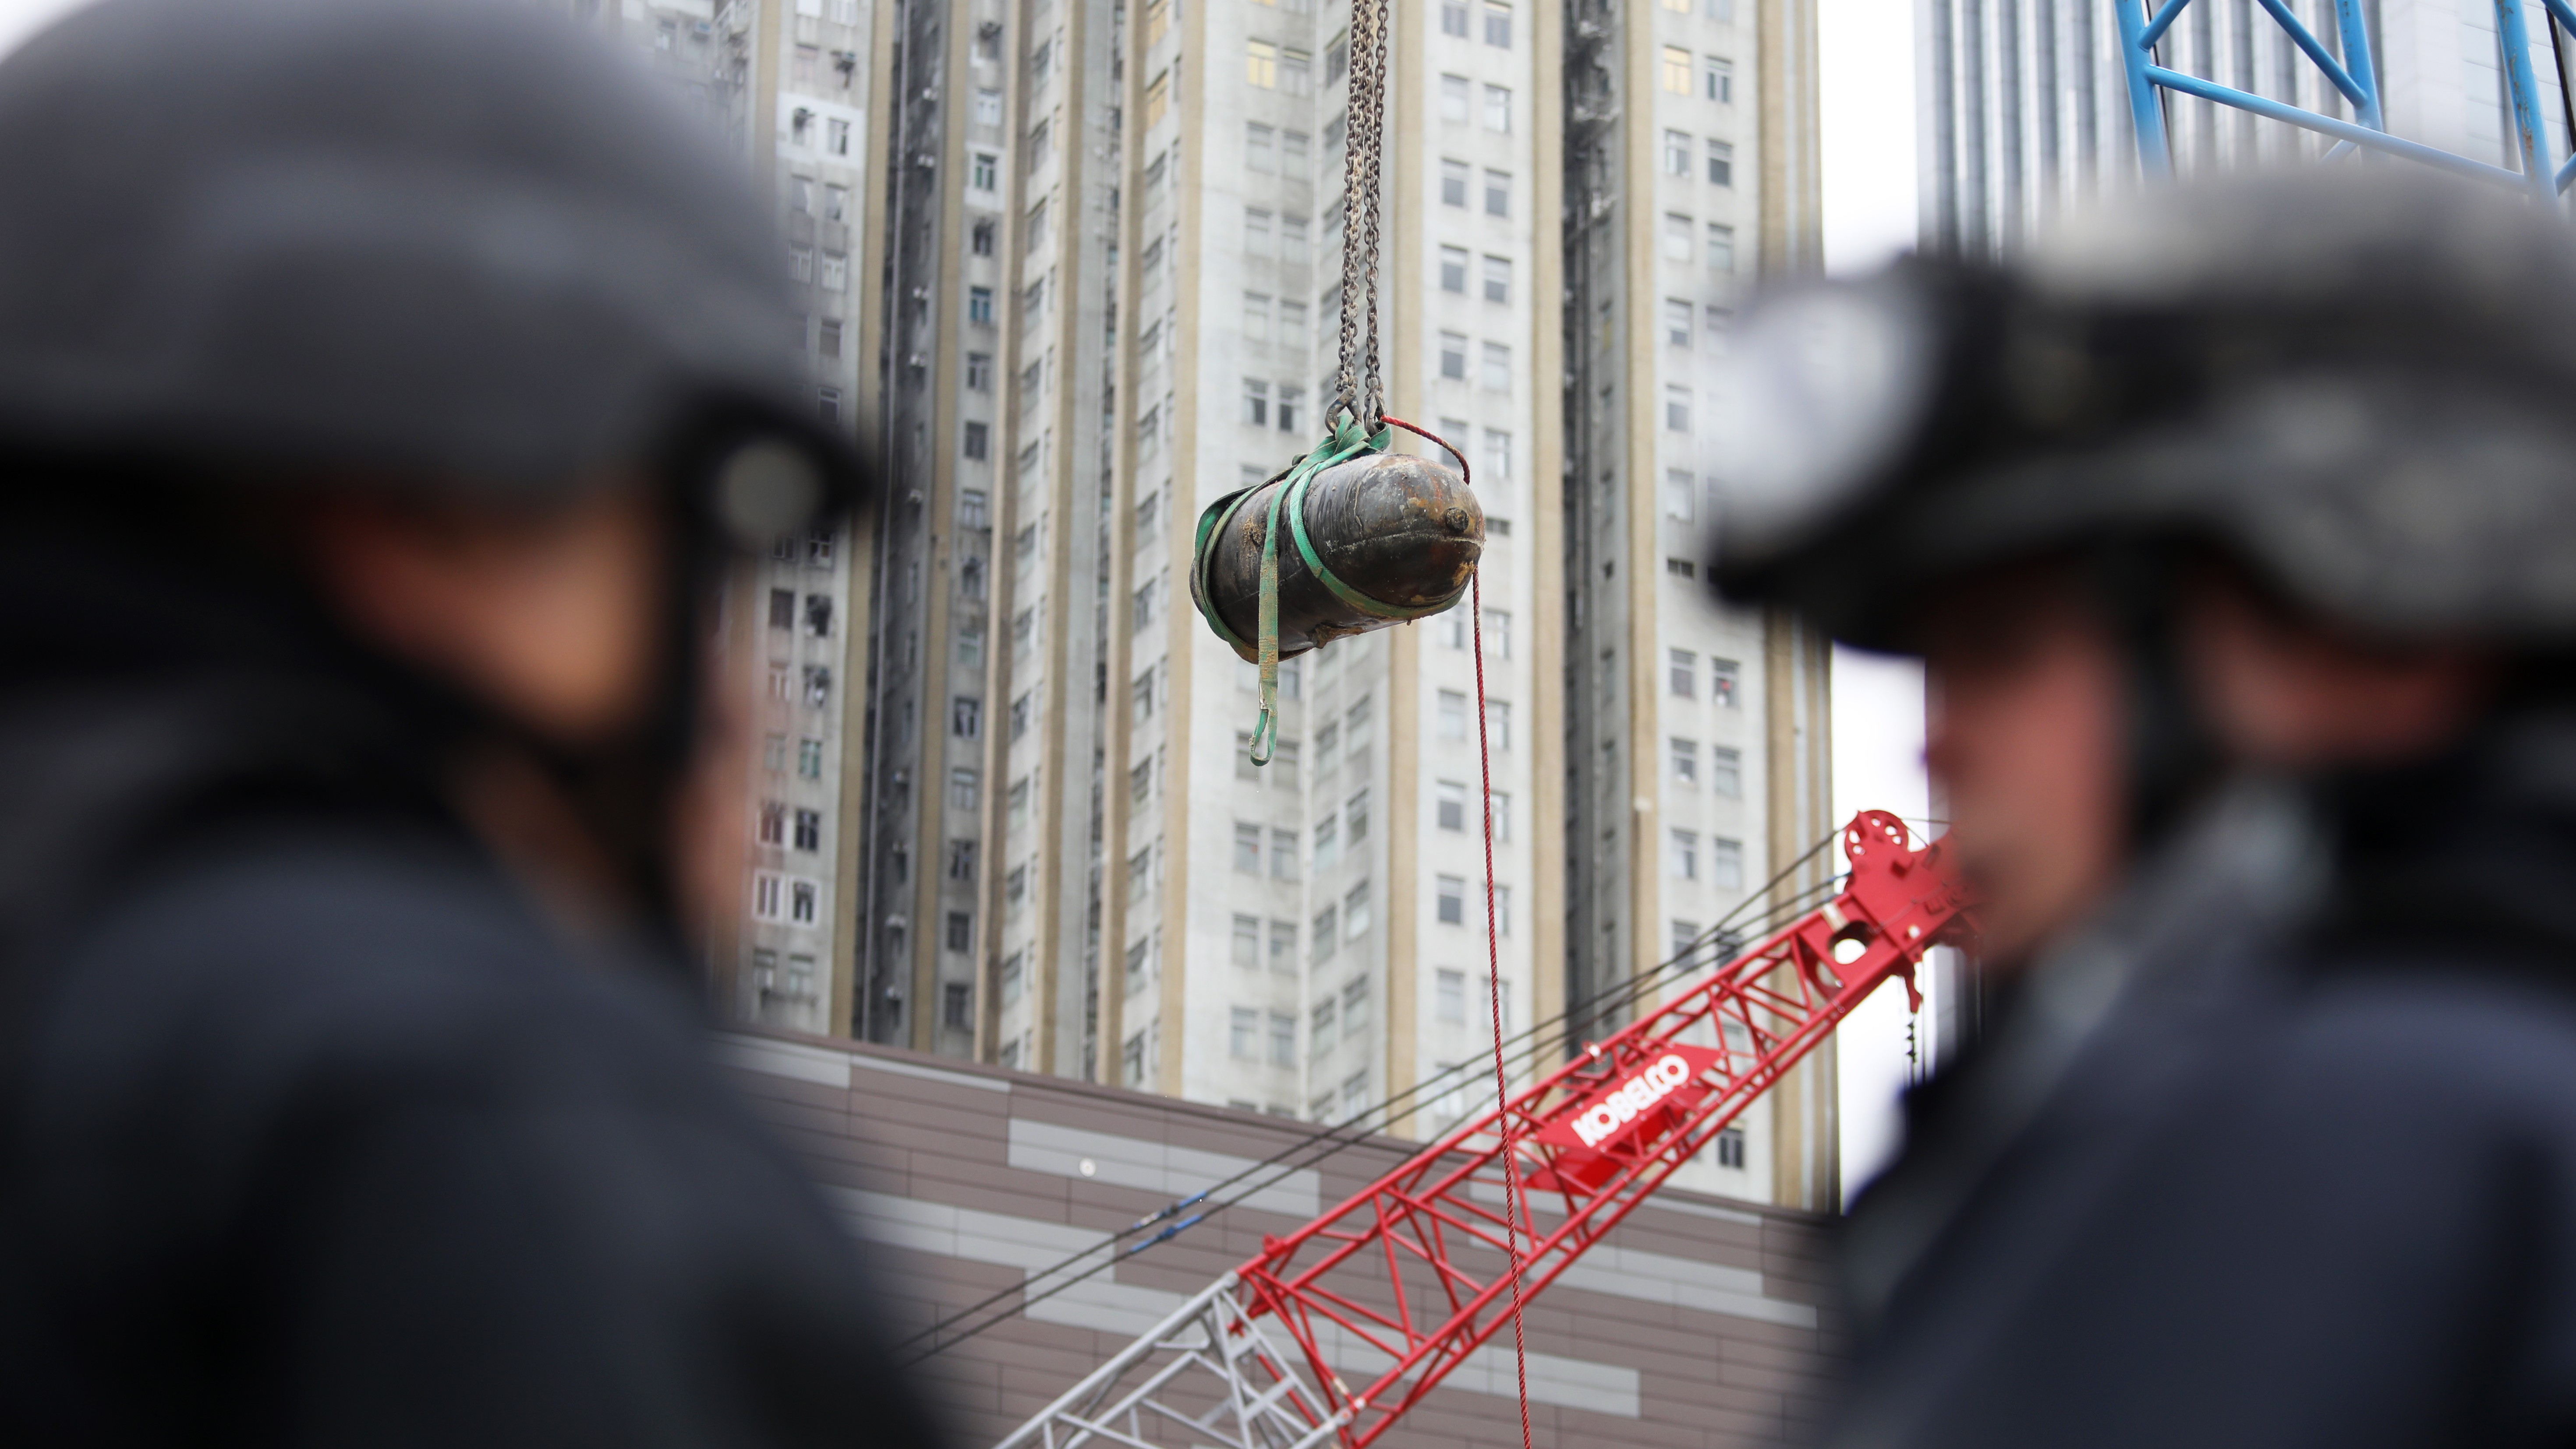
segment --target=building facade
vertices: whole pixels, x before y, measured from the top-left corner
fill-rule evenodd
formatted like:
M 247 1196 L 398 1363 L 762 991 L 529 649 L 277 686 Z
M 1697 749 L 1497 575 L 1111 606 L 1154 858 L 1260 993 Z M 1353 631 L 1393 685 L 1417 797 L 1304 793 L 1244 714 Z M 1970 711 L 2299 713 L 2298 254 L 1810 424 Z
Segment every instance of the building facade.
M 750 783 L 739 823 L 749 847 L 743 913 L 709 942 L 717 1001 L 734 1019 L 805 1031 L 844 1031 L 852 1013 L 856 935 L 849 925 L 859 893 L 858 809 L 863 773 L 865 703 L 852 686 L 866 677 L 874 513 L 774 543 L 766 557 L 740 570 L 726 593 L 720 644 L 727 668 L 746 694 Z M 781 340 L 804 355 L 817 414 L 860 438 L 878 403 L 876 288 L 885 232 L 879 220 L 886 157 L 874 116 L 885 15 L 877 0 L 557 0 L 573 20 L 617 38 L 681 96 L 740 159 L 774 211 L 787 248 L 780 261 L 803 303 L 803 336 Z
M 1709 499 L 1724 447 L 1721 367 L 1739 301 L 1756 281 L 1815 271 L 1820 264 L 1814 10 L 1785 0 L 1665 0 L 1630 6 L 1579 0 L 1569 14 L 1565 228 L 1566 467 L 1559 542 L 1565 579 L 1564 914 L 1569 999 L 1588 1001 L 1696 946 L 1712 958 L 1776 923 L 1767 910 L 1822 882 L 1838 862 L 1828 851 L 1790 869 L 1831 831 L 1828 644 L 1785 616 L 1719 606 L 1701 573 Z M 1831 1042 L 1745 1114 L 1741 1134 L 1686 1179 L 1709 1190 L 1823 1208 L 1838 1203 Z M 1613 1010 L 1586 1026 L 1597 1034 L 1624 1019 Z
M 2057 213 L 2137 182 L 2139 165 L 2114 8 L 2097 0 L 1916 0 L 1922 245 L 1931 250 L 1984 254 L 2013 247 Z M 2494 7 L 2483 0 L 2371 0 L 2364 8 L 2390 133 L 2516 171 Z M 2203 0 L 2186 9 L 2160 43 L 2159 62 L 2171 68 L 2348 121 L 2352 108 L 2255 0 Z M 2223 166 L 2316 161 L 2333 144 L 2328 138 L 2203 100 L 2163 97 L 2175 168 L 2183 174 Z M 2568 155 L 2567 40 L 2537 2 L 2524 5 L 2547 134 L 2556 155 Z M 2293 0 L 2289 7 L 2339 62 L 2345 59 L 2333 0 Z
M 1273 475 L 1320 437 L 1340 326 L 1349 8 L 1331 0 L 949 0 L 908 5 L 886 54 L 885 442 L 896 480 L 874 539 L 863 878 L 845 924 L 862 944 L 864 990 L 831 1029 L 922 1050 L 1320 1121 L 1417 1104 L 1393 1130 L 1428 1133 L 1477 1100 L 1466 1069 L 1490 1051 L 1496 983 L 1508 1035 L 1656 965 L 1826 831 L 1824 656 L 1782 622 L 1716 609 L 1696 573 L 1716 400 L 1707 394 L 1738 286 L 1815 260 L 1812 17 L 1799 3 L 1570 14 L 1556 5 L 1456 0 L 1394 10 L 1383 165 L 1379 330 L 1389 406 L 1462 450 L 1487 516 L 1482 606 L 1336 643 L 1284 666 L 1279 755 L 1266 769 L 1247 762 L 1257 679 L 1188 606 L 1187 574 L 1197 514 L 1220 494 Z M 1801 1078 L 1789 1154 L 1759 1109 L 1706 1184 L 1745 1197 L 1829 1203 L 1831 1099 Z M 1496 823 L 1494 929 L 1487 934 L 1477 748 L 1479 689 Z M 1635 101 L 1629 122 L 1570 117 L 1606 93 Z M 1654 380 L 1578 406 L 1614 374 Z M 1667 141 L 1688 131 L 1687 168 L 1668 172 Z M 1687 256 L 1668 256 L 1672 217 L 1688 222 Z M 1570 176 L 1609 183 L 1569 202 Z

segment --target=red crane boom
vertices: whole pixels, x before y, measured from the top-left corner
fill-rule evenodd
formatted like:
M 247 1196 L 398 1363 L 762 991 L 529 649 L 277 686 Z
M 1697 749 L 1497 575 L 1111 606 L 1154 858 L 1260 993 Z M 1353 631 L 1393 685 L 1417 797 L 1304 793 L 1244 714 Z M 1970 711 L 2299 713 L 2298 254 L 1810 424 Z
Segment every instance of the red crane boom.
M 1263 1252 L 1200 1295 L 1005 1440 L 998 1449 L 1074 1449 L 1097 1437 L 1136 1449 L 1215 1443 L 1231 1449 L 1307 1449 L 1336 1434 L 1349 1449 L 1368 1446 L 1510 1319 L 1515 1280 L 1523 1304 L 1547 1287 L 1893 975 L 1920 1007 L 1913 971 L 1934 944 L 1964 944 L 1973 926 L 1938 842 L 1915 850 L 1897 817 L 1871 810 L 1841 832 L 1851 871 L 1840 894 L 1494 1108 L 1467 1119 L 1374 1184 L 1296 1232 L 1266 1240 Z M 1334 1360 L 1387 1365 L 1354 1390 Z M 1281 1353 L 1261 1328 L 1274 1319 L 1299 1352 Z M 1223 1380 L 1219 1392 L 1184 1387 L 1200 1371 Z M 1523 1211 L 1512 1258 L 1508 1201 Z M 1507 1194 L 1504 1172 L 1515 1173 L 1520 1193 Z

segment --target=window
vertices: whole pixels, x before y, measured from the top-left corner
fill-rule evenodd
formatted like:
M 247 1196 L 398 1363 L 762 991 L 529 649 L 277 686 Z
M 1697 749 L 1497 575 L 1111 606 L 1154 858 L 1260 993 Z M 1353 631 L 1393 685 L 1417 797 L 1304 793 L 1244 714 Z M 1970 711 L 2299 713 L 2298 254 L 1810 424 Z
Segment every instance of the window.
M 805 283 L 813 281 L 813 253 L 810 247 L 792 246 L 790 250 L 790 267 L 791 277 L 795 282 Z
M 1347 842 L 1354 846 L 1367 838 L 1370 816 L 1370 802 L 1369 791 L 1363 788 L 1348 798 L 1343 813 Z
M 1442 875 L 1437 878 L 1435 884 L 1436 919 L 1443 924 L 1464 924 L 1466 884 L 1464 877 Z
M 1308 245 L 1309 222 L 1305 217 L 1285 216 L 1280 217 L 1279 258 L 1283 263 L 1304 264 L 1309 260 Z
M 1356 1119 L 1366 1108 L 1368 1095 L 1367 1073 L 1363 1071 L 1345 1080 L 1340 1091 L 1339 1112 L 1346 1119 Z
M 1268 1016 L 1269 1062 L 1272 1066 L 1289 1067 L 1295 1064 L 1295 1037 L 1296 1019 L 1292 1013 L 1272 1011 Z
M 1669 651 L 1668 664 L 1669 690 L 1674 697 L 1697 698 L 1697 655 L 1691 651 L 1674 649 Z
M 1292 922 L 1274 920 L 1269 923 L 1269 966 L 1274 971 L 1293 972 L 1295 965 L 1296 928 Z
M 1700 876 L 1700 837 L 1693 831 L 1675 829 L 1670 832 L 1669 871 L 1680 879 L 1697 880 Z
M 1310 1021 L 1310 1051 L 1318 1057 L 1331 1049 L 1335 1041 L 1336 1013 L 1336 1001 L 1328 995 L 1313 1006 Z
M 1330 774 L 1338 764 L 1339 726 L 1327 723 L 1319 729 L 1315 737 L 1317 748 L 1317 772 L 1319 776 Z
M 1464 973 L 1460 971 L 1443 969 L 1435 972 L 1435 1019 L 1442 1024 L 1463 1025 L 1466 1019 L 1466 994 Z
M 1364 936 L 1371 923 L 1370 883 L 1363 879 L 1347 892 L 1343 901 L 1344 931 L 1348 939 L 1357 940 Z M 1350 1019 L 1349 1008 L 1345 1006 L 1346 1025 Z
M 1270 835 L 1271 861 L 1271 874 L 1274 879 L 1293 880 L 1298 878 L 1297 866 L 1300 856 L 1297 832 L 1275 828 Z
M 1724 104 L 1731 104 L 1733 100 L 1733 70 L 1731 60 L 1710 55 L 1705 59 L 1702 74 L 1702 98 Z
M 1449 741 L 1464 741 L 1467 736 L 1467 702 L 1465 694 L 1459 691 L 1441 690 L 1436 693 L 1435 716 L 1438 738 Z
M 1131 710 L 1133 721 L 1140 723 L 1152 717 L 1155 700 L 1154 679 L 1151 670 L 1131 681 Z
M 1483 124 L 1486 130 L 1508 134 L 1512 129 L 1512 93 L 1510 88 L 1488 84 L 1483 87 Z
M 822 707 L 828 703 L 832 680 L 831 669 L 821 666 L 806 666 L 803 670 L 803 691 L 805 703 L 813 707 Z
M 848 204 L 849 188 L 839 185 L 827 185 L 824 189 L 825 200 L 824 215 L 827 220 L 845 220 Z
M 1691 174 L 1695 145 L 1694 138 L 1687 132 L 1667 129 L 1663 133 L 1664 170 L 1668 174 L 1687 177 Z
M 1254 1008 L 1238 1007 L 1231 1009 L 1229 1019 L 1229 1053 L 1233 1058 L 1245 1060 L 1257 1060 L 1259 1055 L 1261 1022 L 1258 1010 Z
M 1699 780 L 1699 758 L 1697 741 L 1676 737 L 1669 740 L 1669 755 L 1675 782 L 1694 786 Z
M 756 916 L 763 919 L 778 920 L 782 912 L 784 889 L 784 879 L 774 873 L 756 872 L 754 876 L 753 909 Z
M 1281 173 L 1302 180 L 1306 174 L 1309 151 L 1309 136 L 1303 132 L 1284 129 L 1280 134 L 1281 160 Z
M 1665 388 L 1665 425 L 1668 430 L 1685 433 L 1691 430 L 1692 395 L 1689 386 L 1673 383 Z
M 1149 127 L 1157 123 L 1168 111 L 1170 96 L 1170 80 L 1168 70 L 1156 74 L 1146 87 L 1143 99 L 1144 124 Z
M 1372 700 L 1367 696 L 1363 696 L 1350 706 L 1345 715 L 1344 737 L 1347 754 L 1355 765 L 1363 765 L 1365 761 L 1364 751 L 1371 741 L 1373 725 Z
M 1692 343 L 1696 310 L 1696 304 L 1687 299 L 1666 299 L 1663 306 L 1664 316 L 1664 328 L 1668 345 L 1687 349 Z
M 764 801 L 759 809 L 756 836 L 760 844 L 779 845 L 784 843 L 786 812 L 787 808 L 782 802 Z
M 1511 387 L 1511 349 L 1507 344 L 1487 342 L 1481 346 L 1480 384 L 1484 390 L 1508 393 Z
M 821 847 L 822 817 L 820 810 L 800 808 L 794 812 L 794 827 L 793 840 L 795 849 L 807 852 L 819 851 Z
M 830 154 L 847 156 L 849 149 L 851 126 L 847 120 L 833 119 L 827 122 L 826 132 L 827 136 L 826 149 Z
M 1731 226 L 1712 223 L 1707 227 L 1706 244 L 1706 263 L 1710 268 L 1731 274 L 1736 268 L 1736 257 L 1734 231 Z
M 991 218 L 975 221 L 970 233 L 970 251 L 975 256 L 990 257 L 995 254 L 998 227 Z
M 786 737 L 782 734 L 771 733 L 764 738 L 764 768 L 773 773 L 784 771 L 785 767 L 785 755 Z
M 842 395 L 841 388 L 828 386 L 817 388 L 817 407 L 820 418 L 827 422 L 838 422 Z
M 1340 842 L 1338 816 L 1328 814 L 1314 824 L 1313 835 L 1314 867 L 1319 873 L 1336 863 L 1340 856 Z
M 1740 667 L 1735 661 L 1712 658 L 1710 662 L 1711 701 L 1730 707 L 1739 706 Z
M 1696 493 L 1696 482 L 1693 474 L 1686 470 L 1672 469 L 1666 471 L 1664 508 L 1666 515 L 1673 519 L 1687 521 L 1693 516 Z
M 1051 39 L 1039 42 L 1029 53 L 1028 72 L 1033 86 L 1042 86 L 1048 77 L 1053 56 L 1053 44 Z
M 1485 707 L 1486 732 L 1492 748 L 1496 750 L 1509 750 L 1511 746 L 1511 704 L 1506 701 L 1488 700 Z
M 1511 284 L 1512 266 L 1510 258 L 1488 255 L 1483 258 L 1483 299 L 1490 303 L 1508 304 L 1511 298 Z M 1463 431 L 1459 436 L 1462 444 L 1464 440 Z
M 1306 320 L 1307 307 L 1301 302 L 1283 300 L 1279 303 L 1277 340 L 1285 347 L 1302 352 L 1307 345 Z
M 1733 797 L 1742 795 L 1740 751 L 1732 748 L 1712 747 L 1710 762 L 1710 783 L 1713 793 Z
M 953 840 L 948 842 L 945 869 L 947 878 L 971 884 L 977 877 L 979 843 L 973 840 Z
M 971 951 L 972 923 L 971 913 L 964 911 L 949 911 L 945 918 L 944 944 L 946 949 L 953 952 L 965 953 Z
M 1243 379 L 1244 408 L 1242 421 L 1255 426 L 1267 426 L 1269 415 L 1269 385 L 1265 380 Z
M 1029 816 L 1033 791 L 1031 776 L 1024 775 L 1010 782 L 1006 794 L 1007 828 L 1018 829 L 1026 824 Z
M 962 452 L 965 459 L 981 461 L 990 458 L 990 427 L 986 422 L 969 420 L 963 424 Z
M 1727 351 L 1734 320 L 1732 309 L 1716 304 L 1706 306 L 1703 325 L 1706 346 L 1711 352 L 1723 353 Z M 1725 240 L 1730 269 L 1732 262 L 1732 232 L 1730 227 L 1726 232 Z
M 999 153 L 979 151 L 970 154 L 969 186 L 972 191 L 991 193 L 998 188 Z
M 1005 1008 L 1017 1003 L 1021 995 L 1023 979 L 1023 955 L 1015 952 L 1004 960 L 997 974 L 1002 1003 Z
M 1444 159 L 1440 163 L 1441 202 L 1445 205 L 1461 207 L 1467 206 L 1471 169 L 1466 163 Z
M 1470 23 L 1469 6 L 1465 0 L 1442 0 L 1440 11 L 1440 26 L 1442 35 L 1464 39 L 1469 35 Z
M 1259 875 L 1262 828 L 1254 824 L 1237 823 L 1234 828 L 1233 869 L 1240 873 Z
M 1511 214 L 1511 176 L 1509 172 L 1489 169 L 1484 172 L 1484 212 L 1490 216 L 1508 218 Z
M 1279 88 L 1286 94 L 1301 96 L 1309 94 L 1312 88 L 1312 60 L 1310 52 L 1292 48 L 1282 48 L 1279 54 Z
M 974 94 L 972 106 L 972 118 L 975 123 L 990 126 L 999 126 L 1002 122 L 1002 92 L 993 88 L 978 88 Z
M 972 985 L 964 982 L 950 982 L 943 986 L 943 1023 L 946 1028 L 959 1031 L 972 1031 Z M 952 922 L 963 922 L 966 918 L 961 912 L 951 916 Z
M 822 771 L 823 753 L 822 743 L 819 739 L 806 738 L 799 741 L 798 774 L 804 778 L 819 779 Z
M 1152 884 L 1152 849 L 1150 845 L 1128 856 L 1125 877 L 1129 903 L 1139 903 L 1146 899 Z M 1141 953 L 1131 953 L 1131 974 L 1141 963 Z
M 1484 433 L 1484 466 L 1489 482 L 1507 480 L 1512 476 L 1513 436 L 1508 430 L 1486 429 Z M 1488 611 L 1489 628 L 1495 613 Z
M 842 355 L 843 323 L 837 319 L 824 318 L 817 322 L 817 353 L 824 357 L 836 358 Z M 824 285 L 835 290 L 840 290 L 840 283 L 835 281 L 833 270 L 835 264 L 846 269 L 846 258 L 827 256 L 824 274 Z
M 1280 389 L 1277 410 L 1278 425 L 1281 431 L 1297 431 L 1302 401 L 1303 389 L 1283 384 Z M 1297 326 L 1298 338 L 1302 342 L 1303 333 L 1303 306 L 1296 304 L 1288 304 L 1282 311 L 1293 311 Z
M 799 923 L 812 923 L 817 919 L 818 887 L 815 882 L 803 880 L 790 881 L 790 920 Z
M 1156 153 L 1144 171 L 1142 190 L 1145 198 L 1149 202 L 1160 196 L 1167 171 L 1169 152 Z
M 1512 45 L 1512 18 L 1510 6 L 1497 0 L 1486 0 L 1483 9 L 1483 42 L 1491 46 L 1506 48 Z
M 960 667 L 971 670 L 980 670 L 983 660 L 983 638 L 979 621 L 971 620 L 960 631 L 957 642 L 957 662 Z
M 1267 174 L 1276 172 L 1276 145 L 1274 128 L 1260 123 L 1247 123 L 1244 162 L 1248 171 Z
M 1149 801 L 1152 789 L 1153 773 L 1151 761 L 1141 761 L 1130 770 L 1128 776 L 1130 802 L 1141 807 Z
M 1231 917 L 1230 958 L 1233 964 L 1240 967 L 1257 968 L 1260 963 L 1260 934 L 1261 922 L 1258 917 L 1236 914 Z
M 1342 81 L 1348 72 L 1348 45 L 1347 32 L 1337 32 L 1327 44 L 1324 81 L 1329 85 Z
M 1707 142 L 1706 151 L 1707 180 L 1712 184 L 1723 187 L 1732 187 L 1732 162 L 1733 148 L 1730 143 L 1712 139 Z
M 1268 295 L 1248 292 L 1242 296 L 1242 328 L 1245 339 L 1251 341 L 1264 341 L 1269 340 L 1272 298 Z
M 1441 121 L 1463 124 L 1470 120 L 1471 83 L 1466 76 L 1445 74 L 1439 77 L 1439 112 Z
M 1144 12 L 1145 30 L 1145 42 L 1149 47 L 1168 33 L 1171 13 L 1170 0 L 1149 0 Z
M 1488 796 L 1488 806 L 1491 811 L 1493 838 L 1500 843 L 1511 840 L 1511 796 L 1506 792 L 1491 792 Z
M 991 325 L 994 319 L 994 293 L 991 287 L 978 286 L 969 288 L 967 315 L 969 323 Z
M 1246 79 L 1252 86 L 1265 89 L 1277 89 L 1279 85 L 1279 47 L 1273 42 L 1255 39 L 1247 41 L 1247 64 Z
M 1713 885 L 1726 889 L 1741 889 L 1744 884 L 1744 856 L 1741 841 L 1713 837 L 1710 843 L 1710 880 Z
M 979 28 L 974 43 L 974 53 L 977 60 L 989 63 L 999 62 L 1001 55 L 1002 26 L 996 22 L 987 22 Z
M 948 803 L 951 809 L 970 812 L 977 809 L 980 797 L 978 772 L 971 768 L 951 769 L 949 780 Z
M 1502 937 L 1510 937 L 1512 924 L 1512 895 L 1510 886 L 1501 884 L 1491 884 L 1490 889 L 1495 934 Z M 1504 1004 L 1507 1027 L 1509 999 L 1507 995 Z
M 1740 1169 L 1746 1166 L 1746 1134 L 1742 1128 L 1730 1126 L 1720 1130 L 1716 1136 L 1713 1149 L 1717 1165 L 1723 1168 Z
M 796 595 L 792 589 L 771 589 L 769 599 L 768 626 L 773 629 L 792 629 L 794 625 Z
M 1439 376 L 1451 380 L 1465 380 L 1467 365 L 1467 339 L 1462 333 L 1442 332 L 1439 339 Z
M 1683 47 L 1666 46 L 1661 49 L 1661 57 L 1659 70 L 1662 89 L 1670 93 L 1686 95 L 1691 92 L 1693 64 L 1691 53 Z
M 1273 251 L 1272 243 L 1274 214 L 1266 209 L 1246 208 L 1244 223 L 1244 249 L 1247 255 L 1255 257 L 1270 257 Z
M 1327 961 L 1333 956 L 1339 941 L 1338 911 L 1334 907 L 1328 906 L 1313 917 L 1310 936 L 1311 960 L 1316 963 Z M 1330 1022 L 1327 1016 L 1323 1022 L 1328 1037 Z M 1329 1045 L 1329 1041 L 1319 1042 L 1317 1049 Z
M 1122 1048 L 1121 1063 L 1124 1085 L 1133 1088 L 1144 1086 L 1146 1070 L 1146 1035 L 1142 1030 L 1127 1038 Z
M 1665 260 L 1686 263 L 1692 259 L 1693 221 L 1689 216 L 1677 213 L 1667 213 L 1664 218 L 1662 246 L 1662 254 Z
M 1465 248 L 1442 246 L 1439 251 L 1439 284 L 1442 291 L 1462 294 L 1466 291 L 1469 254 Z

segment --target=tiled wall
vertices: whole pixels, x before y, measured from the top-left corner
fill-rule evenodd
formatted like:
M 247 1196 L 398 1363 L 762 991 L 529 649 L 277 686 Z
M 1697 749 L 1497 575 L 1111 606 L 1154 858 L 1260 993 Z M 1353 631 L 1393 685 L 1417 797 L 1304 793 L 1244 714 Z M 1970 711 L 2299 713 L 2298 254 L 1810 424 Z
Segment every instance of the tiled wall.
M 904 1335 L 1295 1143 L 1317 1129 L 1273 1118 L 810 1037 L 733 1035 L 722 1046 L 747 1093 L 809 1163 L 855 1229 L 879 1243 L 879 1266 Z M 1826 1276 L 1828 1220 L 1668 1190 L 1650 1201 L 1529 1308 L 1530 1389 L 1539 1443 L 1688 1448 L 1803 1442 L 1839 1346 Z M 1280 1179 L 1244 1203 L 932 1359 L 924 1367 L 964 1449 L 985 1449 L 1199 1289 L 1259 1251 L 1263 1235 L 1289 1231 L 1402 1160 L 1405 1145 L 1375 1138 Z M 1384 1439 L 1388 1449 L 1509 1445 L 1517 1440 L 1509 1346 L 1499 1339 L 1462 1367 Z

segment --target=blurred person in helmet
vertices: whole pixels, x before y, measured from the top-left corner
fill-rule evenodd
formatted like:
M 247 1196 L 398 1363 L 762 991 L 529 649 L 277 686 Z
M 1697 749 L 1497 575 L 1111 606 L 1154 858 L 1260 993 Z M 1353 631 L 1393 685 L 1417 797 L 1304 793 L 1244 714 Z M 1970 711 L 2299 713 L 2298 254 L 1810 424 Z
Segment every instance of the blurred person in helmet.
M 0 62 L 0 1011 L 0 1430 L 13 1444 L 932 1444 L 843 1226 L 710 1066 L 681 943 L 724 905 L 733 804 L 704 656 L 728 551 L 825 521 L 855 490 L 853 454 L 803 400 L 777 239 L 737 167 L 640 73 L 535 8 L 459 0 L 104 0 Z
M 1844 1446 L 2367 1446 L 2563 1442 L 2576 1436 L 2576 673 L 2576 235 L 2522 197 L 2403 167 L 2252 176 L 2143 194 L 2002 265 L 1918 258 L 1867 280 L 1780 295 L 1752 323 L 1738 388 L 1744 442 L 1723 502 L 1717 579 L 1729 598 L 1790 607 L 1851 644 L 1923 655 L 1931 694 L 1927 759 L 1982 915 L 1987 1030 L 1909 1099 L 1903 1155 L 1857 1204 L 1846 1245 L 1858 1356 L 1824 1442 Z

